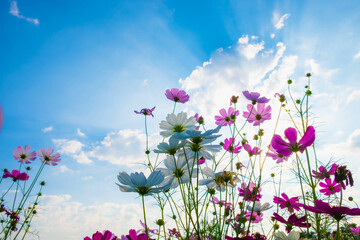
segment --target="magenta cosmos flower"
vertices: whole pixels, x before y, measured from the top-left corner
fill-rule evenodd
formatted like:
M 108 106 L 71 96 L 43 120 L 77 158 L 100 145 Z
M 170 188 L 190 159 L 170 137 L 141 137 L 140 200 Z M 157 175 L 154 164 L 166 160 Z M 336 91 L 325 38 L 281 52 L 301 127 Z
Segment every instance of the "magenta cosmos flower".
M 243 144 L 244 151 L 245 149 L 248 153 L 251 158 L 254 155 L 260 155 L 262 151 L 262 149 L 261 151 L 258 147 L 254 146 L 252 149 L 251 145 L 247 144 Z
M 221 201 L 217 198 L 215 196 L 209 201 L 215 204 L 220 206 L 220 207 L 224 206 L 228 207 L 232 207 L 232 203 L 231 202 L 227 202 L 227 203 L 223 200 Z
M 281 209 L 287 208 L 290 213 L 291 213 L 295 210 L 299 211 L 300 209 L 299 198 L 297 197 L 290 198 L 284 193 L 281 194 L 282 198 L 275 196 L 273 202 L 279 205 Z
M 307 210 L 316 213 L 322 213 L 330 215 L 338 221 L 345 217 L 347 215 L 355 216 L 360 215 L 360 209 L 358 208 L 350 208 L 342 206 L 330 206 L 330 204 L 325 202 L 321 200 L 316 200 L 315 203 L 315 207 L 309 206 L 308 206 L 301 204 L 302 207 Z
M 204 157 L 200 157 L 198 160 L 197 164 L 200 165 L 204 164 L 206 160 Z
M 261 191 L 261 187 L 257 188 L 253 182 L 250 182 L 248 187 L 246 183 L 243 183 L 241 184 L 241 188 L 238 188 L 239 194 L 240 197 L 244 197 L 244 200 L 247 201 L 259 201 L 262 196 L 260 193 Z
M 247 106 L 248 112 L 244 111 L 243 113 L 243 117 L 246 118 L 249 123 L 253 123 L 254 122 L 253 126 L 257 126 L 264 122 L 266 120 L 270 120 L 271 118 L 271 106 L 267 106 L 265 109 L 265 103 L 259 103 L 256 107 L 251 104 L 250 104 Z
M 40 149 L 41 152 L 38 152 L 37 154 L 40 158 L 41 156 L 41 162 L 44 163 L 44 162 L 48 165 L 52 165 L 54 166 L 59 164 L 57 163 L 61 161 L 59 153 L 54 153 L 56 154 L 50 155 L 53 153 L 53 149 L 52 148 L 48 148 L 45 152 L 45 149 L 43 148 Z
M 353 232 L 353 235 L 356 236 L 354 237 L 359 236 L 360 228 L 360 226 L 359 226 L 355 228 L 351 227 L 348 228 Z
M 262 235 L 259 233 L 255 233 L 250 236 L 238 237 L 231 237 L 226 235 L 225 238 L 227 240 L 266 240 L 266 236 Z
M 25 181 L 29 179 L 29 178 L 28 174 L 24 172 L 22 173 L 21 174 L 19 170 L 12 170 L 11 172 L 7 171 L 4 173 L 3 178 L 8 178 L 8 177 L 12 178 L 14 182 L 18 180 L 21 181 Z
M 258 223 L 263 220 L 263 213 L 260 213 L 260 216 L 257 212 L 253 211 L 254 212 L 248 211 L 246 214 L 245 218 L 252 223 Z
M 148 240 L 147 236 L 146 237 L 146 233 L 142 233 L 138 235 L 136 231 L 137 230 L 132 229 L 130 230 L 129 231 L 129 235 L 126 235 L 127 239 L 130 240 Z M 148 238 L 150 239 L 149 240 L 156 240 L 154 239 Z
M 331 180 L 330 178 L 326 178 L 325 181 L 326 182 L 320 182 L 319 184 L 322 189 L 320 189 L 320 192 L 324 193 L 325 195 L 329 196 L 336 193 L 341 191 L 341 187 L 340 184 L 336 183 L 335 180 Z
M 277 213 L 273 213 L 273 215 L 272 219 L 274 219 L 280 222 L 285 224 L 287 226 L 285 227 L 288 234 L 292 229 L 293 226 L 302 227 L 306 228 L 307 227 L 306 220 L 306 216 L 301 217 L 299 218 L 294 214 L 290 215 L 290 217 L 286 220 L 278 214 Z M 310 222 L 309 224 L 309 228 L 311 226 Z
M 243 91 L 243 95 L 249 100 L 252 101 L 253 106 L 254 105 L 257 103 L 267 103 L 271 100 L 264 97 L 260 97 L 260 93 L 256 92 L 253 92 L 249 93 L 249 91 Z
M 276 151 L 270 144 L 270 148 L 269 151 L 267 155 L 272 158 L 272 159 L 276 161 L 276 163 L 280 163 L 288 160 L 289 158 L 289 156 L 284 156 L 276 152 Z
M 106 230 L 102 233 L 101 233 L 98 231 L 92 235 L 92 238 L 88 237 L 88 236 L 83 239 L 86 240 L 118 240 L 118 239 L 113 233 L 108 230 Z
M 29 159 L 30 160 L 32 161 L 36 159 L 36 153 L 35 151 L 31 152 L 29 152 L 31 148 L 30 146 L 26 145 L 25 144 L 24 150 L 22 146 L 18 146 L 13 152 L 13 155 L 15 159 L 23 164 L 25 163 L 26 164 L 30 163 Z
M 174 88 L 170 89 L 172 90 L 168 89 L 167 89 L 165 94 L 168 99 L 173 101 L 176 102 L 184 103 L 188 101 L 189 100 L 189 96 L 185 91 Z
M 314 170 L 312 170 L 313 176 L 314 178 L 321 179 L 321 180 L 325 178 L 330 178 L 331 175 L 335 175 L 336 168 L 339 166 L 337 164 L 333 164 L 329 170 L 327 170 L 324 166 L 320 166 L 319 168 L 319 172 L 317 172 Z
M 147 115 L 149 115 L 153 117 L 155 116 L 151 113 L 154 111 L 155 107 L 155 105 L 152 109 L 144 108 L 139 111 L 134 110 L 135 113 L 138 114 L 142 114 L 146 116 Z
M 309 126 L 306 131 L 302 138 L 301 138 L 299 142 L 297 142 L 297 132 L 295 128 L 287 128 L 284 132 L 285 135 L 289 142 L 289 143 L 283 140 L 279 135 L 275 134 L 272 139 L 271 144 L 274 149 L 280 154 L 284 156 L 289 156 L 294 152 L 298 152 L 300 151 L 301 153 L 308 147 L 312 145 L 315 139 L 315 129 L 311 126 Z
M 224 140 L 224 143 L 223 148 L 227 151 L 231 153 L 239 153 L 241 148 L 240 143 L 239 143 L 236 145 L 234 145 L 234 140 L 236 140 L 232 138 L 228 138 Z
M 220 115 L 215 116 L 216 124 L 219 125 L 225 126 L 229 125 L 229 126 L 233 124 L 236 118 L 239 114 L 239 111 L 237 110 L 235 111 L 233 107 L 229 107 L 228 111 L 224 110 L 226 109 L 222 109 L 218 112 L 222 115 L 218 116 Z

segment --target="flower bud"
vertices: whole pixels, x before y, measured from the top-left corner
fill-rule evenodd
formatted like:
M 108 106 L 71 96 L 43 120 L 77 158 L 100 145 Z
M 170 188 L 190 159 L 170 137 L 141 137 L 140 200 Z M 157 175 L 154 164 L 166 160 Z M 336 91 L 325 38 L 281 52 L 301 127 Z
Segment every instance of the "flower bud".
M 291 83 L 292 85 L 292 80 L 290 78 L 288 81 L 289 86 Z
M 147 150 L 146 149 L 145 154 L 149 155 L 147 154 L 150 154 L 150 152 L 151 151 Z
M 311 73 L 307 73 L 306 76 L 307 77 L 311 77 Z
M 43 181 L 39 184 L 42 186 L 46 185 L 45 184 L 45 181 Z
M 349 196 L 348 200 L 351 201 L 353 201 L 353 197 Z
M 164 220 L 162 219 L 158 219 L 156 222 L 157 225 L 159 226 L 163 226 L 164 224 Z
M 29 171 L 31 170 L 31 167 L 27 166 L 29 167 L 26 167 L 26 170 Z

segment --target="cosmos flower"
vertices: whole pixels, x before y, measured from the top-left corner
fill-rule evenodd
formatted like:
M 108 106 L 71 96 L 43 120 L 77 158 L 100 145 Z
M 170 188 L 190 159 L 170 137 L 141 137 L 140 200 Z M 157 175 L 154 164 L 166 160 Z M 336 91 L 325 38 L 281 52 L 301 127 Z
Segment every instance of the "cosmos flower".
M 359 236 L 360 228 L 360 226 L 359 226 L 355 228 L 351 227 L 348 228 L 353 232 L 353 235 L 356 236 L 354 237 Z
M 300 151 L 301 153 L 308 147 L 312 145 L 315 139 L 315 129 L 311 126 L 309 126 L 306 131 L 302 138 L 301 138 L 299 142 L 297 142 L 297 130 L 294 128 L 287 128 L 284 133 L 289 142 L 289 143 L 283 140 L 279 135 L 275 134 L 272 139 L 271 144 L 274 149 L 280 154 L 284 156 L 289 156 L 294 152 L 298 152 Z
M 219 111 L 220 115 L 221 116 L 217 115 L 215 117 L 216 122 L 214 122 L 218 125 L 226 126 L 228 125 L 232 125 L 234 122 L 236 118 L 239 114 L 239 111 L 237 110 L 235 111 L 233 107 L 229 107 L 228 111 L 227 112 L 224 108 Z
M 220 206 L 220 207 L 224 206 L 231 207 L 233 206 L 231 202 L 225 202 L 224 200 L 220 201 L 219 199 L 214 196 L 214 197 L 209 201 L 215 204 Z
M 276 161 L 276 163 L 280 163 L 288 160 L 289 158 L 289 156 L 284 156 L 276 152 L 276 151 L 270 144 L 270 148 L 269 151 L 267 155 L 271 157 L 272 159 Z
M 301 204 L 302 207 L 307 210 L 316 213 L 322 213 L 327 214 L 331 216 L 337 220 L 341 220 L 343 218 L 347 215 L 356 216 L 360 215 L 360 209 L 358 208 L 350 208 L 342 206 L 330 206 L 330 204 L 318 199 L 318 200 L 315 201 L 315 205 L 314 207 Z
M 124 172 L 119 173 L 118 178 L 119 182 L 123 185 L 117 184 L 122 192 L 136 192 L 140 194 L 145 196 L 147 195 L 151 195 L 154 193 L 158 193 L 168 189 L 171 186 L 167 185 L 160 186 L 161 183 L 163 183 L 165 175 L 160 171 L 159 170 L 157 171 L 153 171 L 147 179 L 144 174 L 142 172 L 138 173 L 139 172 L 131 173 L 129 177 L 128 173 Z M 159 187 L 154 187 L 154 186 L 158 186 Z
M 113 233 L 108 230 L 106 230 L 102 233 L 101 233 L 98 231 L 92 235 L 92 238 L 88 237 L 88 236 L 83 239 L 86 240 L 118 240 L 118 239 Z
M 270 120 L 271 118 L 271 106 L 267 106 L 265 109 L 265 103 L 260 103 L 256 106 L 258 107 L 255 107 L 251 104 L 247 105 L 248 112 L 244 111 L 243 113 L 243 117 L 246 118 L 249 123 L 253 123 L 254 122 L 253 126 L 258 126 L 266 120 Z
M 231 237 L 226 235 L 225 238 L 227 240 L 266 240 L 266 236 L 262 235 L 259 233 L 255 233 L 250 236 L 238 237 Z
M 169 143 L 163 142 L 159 144 L 158 143 L 157 149 L 154 150 L 155 153 L 165 153 L 170 155 L 174 155 L 178 150 L 184 147 L 186 143 L 185 141 L 181 141 L 173 136 L 169 138 Z
M 203 179 L 199 180 L 199 185 L 205 185 L 209 188 L 215 188 L 221 191 L 225 191 L 227 185 L 229 187 L 234 187 L 236 183 L 236 182 L 240 181 L 237 178 L 236 173 L 235 173 L 228 171 L 223 171 L 215 173 L 213 170 L 208 167 L 204 167 L 201 172 L 209 179 Z
M 247 210 L 249 211 L 258 212 L 262 212 L 270 209 L 271 208 L 273 207 L 269 205 L 271 204 L 267 202 L 266 202 L 263 204 L 260 203 L 260 201 L 256 201 L 254 206 L 254 208 L 252 203 L 247 206 Z
M 319 184 L 322 189 L 320 189 L 320 192 L 324 193 L 325 195 L 329 196 L 336 193 L 341 191 L 341 187 L 340 184 L 336 183 L 334 179 L 333 181 L 329 178 L 327 178 L 326 177 L 325 182 L 320 182 Z
M 290 217 L 286 220 L 278 214 L 277 213 L 273 213 L 273 215 L 272 219 L 274 219 L 282 223 L 286 224 L 286 230 L 288 234 L 292 229 L 293 226 L 302 227 L 306 228 L 307 227 L 306 220 L 306 216 L 301 217 L 299 218 L 294 214 L 290 215 Z M 309 224 L 309 228 L 311 226 L 310 222 Z
M 263 220 L 263 213 L 260 213 L 260 216 L 257 212 L 253 212 L 250 211 L 246 212 L 245 218 L 249 221 L 253 223 L 258 223 Z
M 173 101 L 176 102 L 184 103 L 188 101 L 189 100 L 189 96 L 185 91 L 174 88 L 170 89 L 172 90 L 168 89 L 167 89 L 165 94 L 168 99 Z
M 243 149 L 247 151 L 250 157 L 252 157 L 254 155 L 260 155 L 262 151 L 262 149 L 261 151 L 258 147 L 254 146 L 252 149 L 251 145 L 247 144 L 243 144 Z
M 335 171 L 338 165 L 337 164 L 333 164 L 329 170 L 326 169 L 326 167 L 322 166 L 319 167 L 319 172 L 317 172 L 314 170 L 312 170 L 313 176 L 314 178 L 321 179 L 321 180 L 325 178 L 330 178 L 330 176 L 335 175 Z
M 41 156 L 41 162 L 44 163 L 45 161 L 45 164 L 50 165 L 50 164 L 54 166 L 57 165 L 59 164 L 57 163 L 61 161 L 59 152 L 52 155 L 53 151 L 53 149 L 52 148 L 48 148 L 45 152 L 45 149 L 43 148 L 40 149 L 41 152 L 38 152 L 37 154 L 40 158 Z
M 247 201 L 259 201 L 262 196 L 260 193 L 261 191 L 261 187 L 257 188 L 253 182 L 250 182 L 248 187 L 246 183 L 242 183 L 241 185 L 241 189 L 240 187 L 238 188 L 239 194 L 240 197 L 244 197 L 244 200 Z
M 178 187 L 180 183 L 188 183 L 190 180 L 189 173 L 191 169 L 192 169 L 192 176 L 190 177 L 196 177 L 198 169 L 196 168 L 192 168 L 193 166 L 193 161 L 191 160 L 187 161 L 184 155 L 179 155 L 176 159 L 175 156 L 167 156 L 165 160 L 164 159 L 164 164 L 167 168 L 159 168 L 156 170 L 160 170 L 164 175 L 165 176 L 164 185 L 168 185 L 172 188 L 174 188 Z
M 23 164 L 25 163 L 26 164 L 30 163 L 29 159 L 30 160 L 32 161 L 36 159 L 36 153 L 35 151 L 31 152 L 29 152 L 31 148 L 30 146 L 26 145 L 25 144 L 24 150 L 22 146 L 18 146 L 13 152 L 13 155 L 15 159 Z
M 335 182 L 339 183 L 345 191 L 347 185 L 353 186 L 354 182 L 351 171 L 347 169 L 347 166 L 345 165 L 341 165 L 343 166 L 337 166 L 335 170 Z
M 238 100 L 239 96 L 237 96 L 233 95 L 230 99 L 230 105 L 235 104 L 239 101 Z
M 291 231 L 287 236 L 284 232 L 280 231 L 275 232 L 273 235 L 275 239 L 276 240 L 298 240 L 300 237 L 300 233 L 296 231 L 292 230 L 294 231 Z
M 160 135 L 164 137 L 168 137 L 174 134 L 175 133 L 181 133 L 188 130 L 195 130 L 196 120 L 194 117 L 187 118 L 187 113 L 183 112 L 176 114 L 172 113 L 167 115 L 166 120 L 167 121 L 161 121 L 160 125 L 160 129 L 164 130 L 160 132 Z
M 217 144 L 211 145 L 210 143 L 214 142 L 217 138 L 221 136 L 221 134 L 217 134 L 222 126 L 218 126 L 217 128 L 213 129 L 203 132 L 193 130 L 189 130 L 181 133 L 174 134 L 174 137 L 182 140 L 186 140 L 185 152 L 189 158 L 199 157 L 203 157 L 207 159 L 213 159 L 213 154 L 219 152 L 222 147 Z M 184 154 L 182 151 L 178 154 Z
M 25 181 L 29 179 L 29 178 L 28 174 L 24 172 L 22 173 L 21 174 L 19 170 L 12 170 L 11 172 L 7 171 L 4 172 L 3 178 L 8 178 L 8 177 L 12 178 L 14 182 L 18 180 L 21 181 Z
M 271 100 L 264 97 L 260 97 L 260 93 L 254 92 L 249 93 L 249 91 L 243 91 L 243 94 L 248 100 L 252 101 L 253 106 L 254 105 L 257 103 L 267 103 Z
M 241 148 L 240 143 L 239 143 L 236 145 L 234 145 L 234 139 L 232 138 L 228 138 L 224 140 L 224 143 L 223 148 L 227 151 L 231 153 L 239 153 Z
M 287 208 L 290 213 L 291 213 L 295 210 L 299 211 L 300 209 L 299 199 L 298 197 L 294 197 L 290 198 L 284 193 L 281 194 L 282 198 L 275 196 L 273 202 L 279 205 L 281 209 Z
M 200 157 L 198 160 L 197 164 L 200 165 L 204 164 L 206 160 L 204 157 Z
M 128 240 L 154 240 L 156 239 L 152 239 L 150 238 L 148 239 L 146 233 L 142 233 L 138 235 L 139 234 L 135 231 L 137 230 L 132 229 L 130 231 L 129 229 L 129 234 L 127 235 L 126 236 Z
M 153 113 L 152 112 L 154 111 L 155 107 L 155 105 L 152 109 L 144 108 L 140 110 L 140 112 L 135 110 L 133 111 L 137 114 L 142 114 L 146 116 L 149 115 L 153 117 L 154 117 Z
M 148 226 L 148 232 L 154 234 L 158 234 L 159 230 L 157 229 L 150 229 Z M 145 223 L 140 220 L 140 223 L 143 228 L 143 232 L 145 233 L 146 232 L 145 227 Z

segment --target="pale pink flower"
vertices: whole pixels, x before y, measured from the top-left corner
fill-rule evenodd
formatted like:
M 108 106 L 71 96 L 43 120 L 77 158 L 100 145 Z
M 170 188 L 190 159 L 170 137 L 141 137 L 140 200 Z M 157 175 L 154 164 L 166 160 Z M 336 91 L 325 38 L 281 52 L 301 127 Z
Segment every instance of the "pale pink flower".
M 23 164 L 27 164 L 31 162 L 28 160 L 32 160 L 32 161 L 36 159 L 36 153 L 35 151 L 28 153 L 31 148 L 30 146 L 26 145 L 25 144 L 24 150 L 22 146 L 18 146 L 13 152 L 14 157 L 15 159 Z
M 57 163 L 61 161 L 59 152 L 52 155 L 53 151 L 53 149 L 52 148 L 48 148 L 45 152 L 45 149 L 44 148 L 40 148 L 41 152 L 38 152 L 37 154 L 40 158 L 41 156 L 41 162 L 44 163 L 44 162 L 48 165 L 52 165 L 54 166 L 59 164 Z

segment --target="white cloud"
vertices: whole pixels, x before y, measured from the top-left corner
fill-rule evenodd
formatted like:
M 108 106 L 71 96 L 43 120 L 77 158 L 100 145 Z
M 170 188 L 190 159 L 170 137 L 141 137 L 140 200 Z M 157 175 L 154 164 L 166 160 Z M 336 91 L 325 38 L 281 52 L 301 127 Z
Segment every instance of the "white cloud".
M 148 82 L 149 80 L 148 79 L 144 79 L 142 83 L 141 82 L 141 86 L 148 86 Z
M 360 58 L 360 50 L 355 56 L 354 54 L 354 59 L 356 59 Z
M 39 23 L 40 23 L 38 19 L 25 17 L 26 16 L 21 15 L 17 5 L 17 3 L 16 1 L 12 1 L 10 4 L 10 8 L 9 13 L 14 16 L 20 19 L 24 19 L 29 22 L 33 23 L 35 25 L 39 25 Z
M 93 178 L 93 176 L 86 176 L 81 178 L 86 181 L 88 180 L 92 180 Z
M 32 222 L 32 227 L 38 231 L 42 239 L 61 240 L 65 239 L 70 240 L 75 240 L 82 239 L 86 236 L 90 236 L 97 231 L 102 231 L 106 229 L 110 230 L 120 237 L 123 234 L 128 233 L 130 228 L 141 229 L 139 222 L 143 215 L 142 214 L 141 200 L 138 198 L 130 203 L 121 204 L 110 202 L 105 202 L 97 204 L 86 205 L 80 202 L 72 200 L 70 195 L 67 194 L 63 195 L 45 195 L 40 198 L 40 206 L 37 214 Z M 147 205 L 148 221 L 151 228 L 157 228 L 153 222 L 156 218 L 160 218 L 158 209 L 152 206 L 153 201 L 147 200 Z
M 280 28 L 281 30 L 284 26 L 284 21 L 289 18 L 290 14 L 285 14 L 280 17 L 279 14 L 274 12 L 273 15 L 273 19 L 274 27 L 279 30 Z
M 58 169 L 59 169 L 60 173 L 70 172 L 71 173 L 74 171 L 70 169 L 65 165 L 60 165 Z
M 47 132 L 51 132 L 53 130 L 53 126 L 49 126 L 49 127 L 44 128 L 43 127 L 42 132 L 46 133 Z
M 54 139 L 52 140 L 57 148 L 59 148 L 59 153 L 62 154 L 68 155 L 75 159 L 78 163 L 83 164 L 88 164 L 92 163 L 92 159 L 91 161 L 86 154 L 82 149 L 84 145 L 80 142 L 76 140 L 58 139 Z
M 113 164 L 126 166 L 130 166 L 134 167 L 135 165 L 142 164 L 146 162 L 145 148 L 146 142 L 146 135 L 142 131 L 138 130 L 124 129 L 117 132 L 112 132 L 107 135 L 100 144 L 92 149 L 92 151 L 88 152 L 89 156 L 96 158 L 102 161 L 107 161 Z M 155 136 L 149 136 L 151 150 L 152 142 L 155 144 L 155 141 L 159 140 L 159 138 Z
M 309 68 L 309 72 L 313 75 L 321 76 L 327 79 L 331 77 L 339 71 L 339 69 L 325 69 L 320 66 L 314 59 L 307 59 L 305 62 L 305 66 Z
M 82 137 L 86 137 L 86 135 L 82 132 L 81 132 L 80 128 L 77 128 L 77 132 L 76 130 L 78 136 Z
M 263 40 L 261 43 L 251 43 L 248 36 L 244 36 L 240 38 L 235 46 L 231 48 L 227 48 L 222 52 L 215 52 L 209 61 L 204 62 L 202 66 L 197 67 L 187 78 L 178 80 L 182 87 L 191 94 L 190 104 L 191 104 L 200 110 L 200 114 L 204 116 L 206 121 L 213 121 L 213 116 L 218 114 L 219 109 L 226 107 L 229 103 L 229 98 L 233 95 L 240 95 L 243 90 L 261 90 L 274 96 L 275 90 L 280 91 L 282 89 L 276 89 L 270 84 L 276 84 L 276 86 L 285 86 L 287 81 L 283 79 L 288 79 L 293 72 L 296 65 L 297 57 L 291 56 L 283 58 L 284 52 L 286 48 L 283 43 L 278 43 L 275 49 L 265 49 Z
M 349 103 L 353 101 L 358 99 L 360 96 L 360 89 L 359 89 L 352 91 L 349 95 L 346 100 L 346 103 Z
M 273 32 L 270 36 L 271 39 L 274 39 L 275 38 L 275 34 Z

